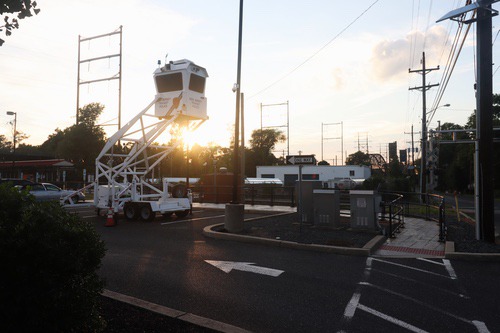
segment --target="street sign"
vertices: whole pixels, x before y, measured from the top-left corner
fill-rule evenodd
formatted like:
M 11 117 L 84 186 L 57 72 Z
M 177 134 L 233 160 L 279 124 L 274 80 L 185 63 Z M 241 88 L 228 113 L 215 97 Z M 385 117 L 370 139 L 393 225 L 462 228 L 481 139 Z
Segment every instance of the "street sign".
M 286 159 L 287 164 L 298 165 L 316 165 L 317 161 L 314 155 L 288 155 L 287 154 Z

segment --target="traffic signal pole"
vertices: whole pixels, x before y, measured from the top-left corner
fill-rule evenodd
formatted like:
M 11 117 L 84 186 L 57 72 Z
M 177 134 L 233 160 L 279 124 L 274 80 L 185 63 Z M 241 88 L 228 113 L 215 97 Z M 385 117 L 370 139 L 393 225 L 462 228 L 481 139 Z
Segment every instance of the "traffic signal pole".
M 492 157 L 493 151 L 493 104 L 492 71 L 493 62 L 492 57 L 492 16 L 498 15 L 498 11 L 492 9 L 492 4 L 499 0 L 479 0 L 475 2 L 454 10 L 444 15 L 438 22 L 450 19 L 466 24 L 477 23 L 476 36 L 477 44 L 476 51 L 477 67 L 476 100 L 476 172 L 475 186 L 476 200 L 476 223 L 480 226 L 477 230 L 477 238 L 489 242 L 495 242 L 494 227 L 494 200 L 493 161 Z M 476 11 L 470 20 L 465 19 L 466 13 Z
M 478 148 L 478 174 L 479 178 L 478 185 L 479 207 L 475 207 L 479 210 L 479 239 L 489 242 L 495 242 L 494 227 L 494 201 L 493 162 L 493 105 L 492 68 L 493 64 L 492 57 L 492 20 L 491 1 L 477 1 L 481 5 L 477 10 L 476 14 L 477 20 L 477 89 L 477 104 L 476 121 Z

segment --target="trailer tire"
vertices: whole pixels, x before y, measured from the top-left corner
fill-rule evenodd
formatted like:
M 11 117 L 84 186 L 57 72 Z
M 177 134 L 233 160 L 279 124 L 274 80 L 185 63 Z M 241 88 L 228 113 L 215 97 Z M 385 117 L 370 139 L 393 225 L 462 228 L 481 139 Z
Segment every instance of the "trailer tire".
M 182 211 L 176 211 L 175 213 L 178 218 L 182 218 L 187 216 L 189 214 L 189 210 L 186 210 Z
M 185 185 L 183 184 L 176 184 L 172 189 L 172 197 L 177 198 L 183 198 L 187 197 L 187 189 Z
M 145 204 L 147 205 L 143 205 L 139 208 L 139 212 L 141 220 L 148 222 L 153 221 L 156 215 L 149 204 Z
M 127 220 L 137 220 L 139 216 L 139 210 L 137 209 L 137 205 L 136 205 L 132 203 L 125 203 L 124 208 L 124 214 Z

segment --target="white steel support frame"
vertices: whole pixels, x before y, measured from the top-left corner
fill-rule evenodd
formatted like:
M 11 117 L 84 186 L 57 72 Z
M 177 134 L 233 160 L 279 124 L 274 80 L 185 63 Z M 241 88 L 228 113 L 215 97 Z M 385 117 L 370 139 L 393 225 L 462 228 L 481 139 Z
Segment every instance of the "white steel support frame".
M 172 107 L 166 115 L 162 117 L 155 116 L 150 111 L 159 98 L 155 98 L 146 108 L 125 125 L 109 139 L 96 159 L 96 174 L 94 186 L 96 192 L 99 186 L 99 181 L 105 179 L 110 188 L 107 206 L 112 208 L 116 214 L 121 209 L 126 201 L 142 201 L 153 198 L 163 200 L 168 197 L 168 184 L 164 183 L 163 192 L 146 182 L 146 176 L 169 154 L 182 142 L 180 141 L 168 147 L 161 147 L 151 146 L 155 141 L 172 123 L 182 121 L 187 124 L 187 131 L 191 132 L 197 129 L 206 119 L 193 118 L 184 116 L 181 111 L 177 110 Z M 130 151 L 126 154 L 114 154 L 114 147 L 119 143 L 133 143 Z M 147 149 L 153 147 L 161 149 L 159 152 L 149 155 Z M 99 196 L 94 194 L 94 204 L 98 207 Z M 151 124 L 146 125 L 151 118 L 158 119 Z M 151 190 L 154 194 L 145 194 L 145 188 Z

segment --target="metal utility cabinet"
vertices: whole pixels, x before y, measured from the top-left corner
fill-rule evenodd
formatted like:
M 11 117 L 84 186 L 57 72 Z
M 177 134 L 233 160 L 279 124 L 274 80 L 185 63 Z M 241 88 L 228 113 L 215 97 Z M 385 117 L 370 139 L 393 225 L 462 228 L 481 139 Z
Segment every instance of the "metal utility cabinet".
M 322 188 L 322 181 L 302 181 L 300 186 L 301 190 L 299 194 L 299 183 L 297 180 L 295 187 L 297 195 L 298 208 L 298 212 L 302 214 L 301 218 L 301 222 L 313 224 L 314 220 L 314 215 L 313 194 L 313 190 Z
M 320 189 L 313 190 L 314 212 L 314 221 L 315 225 L 322 226 L 329 226 L 336 227 L 340 226 L 340 192 L 336 190 Z
M 378 214 L 380 209 L 381 195 L 374 191 L 360 190 L 350 190 L 350 207 L 351 213 L 350 224 L 351 228 L 379 230 L 380 226 L 378 222 Z

